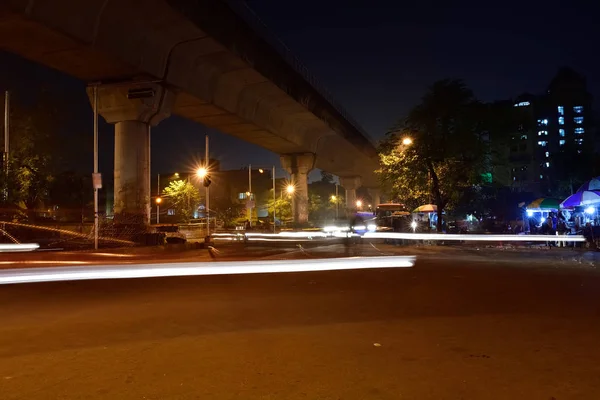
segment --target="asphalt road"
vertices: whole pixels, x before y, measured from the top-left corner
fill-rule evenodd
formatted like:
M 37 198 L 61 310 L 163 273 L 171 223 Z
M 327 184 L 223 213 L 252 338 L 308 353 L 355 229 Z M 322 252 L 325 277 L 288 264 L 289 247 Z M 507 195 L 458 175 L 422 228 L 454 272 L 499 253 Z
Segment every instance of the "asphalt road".
M 6 286 L 0 288 L 0 399 L 12 399 L 382 399 L 600 399 L 600 275 L 593 271 L 570 267 L 534 268 L 521 264 L 459 260 L 421 260 L 410 269 L 256 275 L 71 282 Z

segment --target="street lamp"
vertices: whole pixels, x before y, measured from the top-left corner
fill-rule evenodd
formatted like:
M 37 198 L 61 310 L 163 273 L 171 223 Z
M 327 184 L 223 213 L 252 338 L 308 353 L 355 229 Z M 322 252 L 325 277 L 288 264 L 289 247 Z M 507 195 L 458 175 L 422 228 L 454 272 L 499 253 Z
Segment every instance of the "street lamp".
M 406 137 L 402 140 L 402 144 L 406 146 L 412 145 L 413 141 L 410 137 Z
M 208 174 L 208 172 L 207 168 L 203 167 L 200 167 L 196 172 L 197 176 L 202 179 Z
M 286 188 L 287 193 L 291 195 L 292 194 L 295 192 L 295 186 L 293 184 L 289 184 Z
M 357 208 L 361 208 L 362 206 L 362 201 L 358 200 L 357 202 L 356 200 L 356 206 Z

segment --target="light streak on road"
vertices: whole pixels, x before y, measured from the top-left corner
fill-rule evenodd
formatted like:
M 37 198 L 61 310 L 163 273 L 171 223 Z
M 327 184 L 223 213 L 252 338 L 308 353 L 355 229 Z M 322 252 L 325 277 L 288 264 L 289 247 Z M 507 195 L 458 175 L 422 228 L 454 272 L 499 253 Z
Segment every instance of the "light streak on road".
M 385 256 L 383 257 L 361 257 L 303 260 L 273 260 L 251 261 L 219 262 L 170 263 L 156 264 L 87 266 L 42 268 L 0 269 L 0 284 L 9 284 L 43 282 L 86 280 L 167 277 L 211 275 L 299 272 L 362 269 L 413 267 L 416 256 Z
M 557 241 L 576 242 L 586 242 L 585 236 L 579 235 L 560 235 L 514 235 L 476 234 L 449 234 L 427 233 L 409 233 L 387 232 L 367 232 L 362 237 L 368 239 L 394 239 L 417 240 L 431 240 L 454 241 L 482 241 L 505 242 L 553 242 Z
M 53 261 L 51 260 L 32 260 L 30 261 L 0 261 L 0 265 L 17 265 L 21 264 L 30 265 L 81 265 L 90 264 L 90 262 L 84 261 L 60 260 Z
M 39 248 L 39 244 L 33 243 L 11 243 L 9 244 L 0 244 L 0 252 L 16 252 L 33 251 L 38 249 Z

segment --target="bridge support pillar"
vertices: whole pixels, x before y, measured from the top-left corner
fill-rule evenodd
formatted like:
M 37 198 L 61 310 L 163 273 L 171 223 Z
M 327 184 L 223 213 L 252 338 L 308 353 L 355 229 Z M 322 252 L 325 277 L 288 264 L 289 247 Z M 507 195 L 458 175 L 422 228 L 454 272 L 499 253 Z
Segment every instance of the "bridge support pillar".
M 377 206 L 379 205 L 381 201 L 380 194 L 380 189 L 376 188 L 368 188 L 368 191 L 371 198 L 371 203 L 373 210 L 376 210 Z
M 347 212 L 350 213 L 356 210 L 357 206 L 356 205 L 357 198 L 356 197 L 356 191 L 361 185 L 361 178 L 357 176 L 351 177 L 340 177 L 340 184 L 345 188 L 346 208 Z
M 280 157 L 282 166 L 291 176 L 291 183 L 294 187 L 294 191 L 291 195 L 292 199 L 292 213 L 294 223 L 302 225 L 307 223 L 309 214 L 308 197 L 308 175 L 314 167 L 315 159 L 315 155 L 311 153 L 299 153 L 297 154 L 287 154 Z
M 174 93 L 157 84 L 136 85 L 98 85 L 98 113 L 109 123 L 115 125 L 114 170 L 114 206 L 115 222 L 130 225 L 147 225 L 149 221 L 151 203 L 150 188 L 150 128 L 169 116 L 171 106 L 174 100 Z M 88 95 L 93 105 L 93 88 L 88 88 Z

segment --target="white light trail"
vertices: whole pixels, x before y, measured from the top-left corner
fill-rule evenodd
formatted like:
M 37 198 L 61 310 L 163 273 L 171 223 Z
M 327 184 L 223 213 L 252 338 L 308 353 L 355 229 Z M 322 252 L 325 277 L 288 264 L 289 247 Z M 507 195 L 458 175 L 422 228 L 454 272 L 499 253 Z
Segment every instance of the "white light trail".
M 385 256 L 383 257 L 363 257 L 299 260 L 273 260 L 251 261 L 220 262 L 167 263 L 159 264 L 121 265 L 33 268 L 11 269 L 0 270 L 0 284 L 9 284 L 43 282 L 86 280 L 165 277 L 265 273 L 299 272 L 361 269 L 413 267 L 416 256 Z
M 409 233 L 387 232 L 367 232 L 362 237 L 368 239 L 394 239 L 417 240 L 432 240 L 455 241 L 490 241 L 499 242 L 503 241 L 508 242 L 545 242 L 554 241 L 583 242 L 586 240 L 584 236 L 578 235 L 564 235 L 560 236 L 554 235 L 514 235 L 476 234 L 448 234 L 426 233 Z
M 9 244 L 0 244 L 0 252 L 16 252 L 29 251 L 33 251 L 39 248 L 39 244 L 33 243 L 26 244 L 15 243 L 11 243 Z

